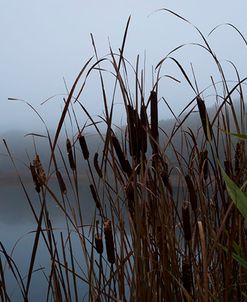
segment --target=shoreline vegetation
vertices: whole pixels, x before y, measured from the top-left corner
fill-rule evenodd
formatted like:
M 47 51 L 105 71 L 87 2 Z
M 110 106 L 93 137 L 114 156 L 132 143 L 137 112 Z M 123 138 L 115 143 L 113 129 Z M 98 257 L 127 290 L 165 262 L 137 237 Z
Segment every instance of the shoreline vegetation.
M 31 196 L 29 190 L 16 165 L 14 154 L 6 139 L 4 143 L 6 153 L 16 170 L 16 174 L 36 224 L 28 267 L 25 273 L 20 272 L 10 251 L 0 242 L 0 295 L 2 301 L 12 301 L 10 286 L 7 281 L 10 274 L 22 301 L 29 301 L 33 278 L 39 275 L 44 281 L 44 301 L 82 301 L 83 297 L 88 301 L 247 301 L 247 268 L 246 201 L 244 193 L 246 189 L 247 161 L 245 146 L 246 119 L 244 89 L 247 78 L 241 78 L 236 68 L 236 82 L 228 82 L 221 64 L 204 35 L 195 27 L 202 41 L 200 45 L 215 63 L 222 85 L 216 85 L 213 78 L 209 79 L 215 95 L 215 108 L 210 114 L 204 100 L 205 90 L 199 92 L 196 78 L 191 78 L 181 64 L 174 57 L 179 47 L 170 52 L 155 68 L 155 76 L 150 93 L 146 94 L 144 70 L 140 67 L 139 56 L 133 67 L 124 56 L 130 19 L 128 19 L 121 48 L 117 54 L 110 48 L 108 57 L 99 58 L 93 35 L 92 40 L 95 55 L 85 63 L 64 101 L 64 107 L 55 133 L 51 134 L 44 121 L 37 113 L 46 130 L 46 134 L 33 133 L 33 156 L 26 165 L 36 196 L 35 201 Z M 178 67 L 185 82 L 194 91 L 194 98 L 190 100 L 180 115 L 176 116 L 159 91 L 162 80 L 162 67 L 169 58 Z M 94 119 L 83 105 L 83 92 L 92 73 L 98 73 L 105 115 Z M 113 124 L 114 105 L 120 98 L 125 110 L 126 126 L 119 128 Z M 52 201 L 63 216 L 64 229 L 58 231 L 48 208 Z M 159 100 L 174 117 L 169 128 L 159 122 Z M 49 265 L 41 269 L 38 265 L 38 253 L 41 242 L 46 246 Z M 89 144 L 87 134 L 92 128 L 101 145 Z M 42 157 L 38 147 L 38 140 L 45 140 L 49 149 Z M 114 79 L 110 89 L 103 78 L 106 70 L 112 74 Z M 81 189 L 85 184 L 82 175 L 88 175 L 87 192 L 91 195 L 87 199 Z M 87 116 L 87 123 L 81 124 L 80 111 Z M 168 10 L 163 10 L 175 15 L 185 23 L 189 21 Z M 85 207 L 91 208 L 91 217 L 84 211 Z M 99 123 L 105 124 L 105 131 L 100 130 Z M 105 68 L 104 63 L 110 63 L 111 70 Z

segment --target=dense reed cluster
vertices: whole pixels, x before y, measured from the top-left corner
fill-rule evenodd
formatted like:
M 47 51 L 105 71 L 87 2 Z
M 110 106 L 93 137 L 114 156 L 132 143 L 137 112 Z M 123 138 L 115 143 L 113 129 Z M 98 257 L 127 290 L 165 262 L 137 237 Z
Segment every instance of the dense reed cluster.
M 157 77 L 147 96 L 144 87 L 143 70 L 139 70 L 139 58 L 134 69 L 124 57 L 128 25 L 127 26 L 120 53 L 116 55 L 111 49 L 107 61 L 111 63 L 115 77 L 112 102 L 108 99 L 104 79 L 104 60 L 99 60 L 93 39 L 96 62 L 88 61 L 82 69 L 65 100 L 64 107 L 54 138 L 47 132 L 51 161 L 45 170 L 37 153 L 30 169 L 40 203 L 39 210 L 35 209 L 22 181 L 20 180 L 37 223 L 32 254 L 26 279 L 21 276 L 2 245 L 1 252 L 14 276 L 23 299 L 28 301 L 39 241 L 44 241 L 50 257 L 50 267 L 46 269 L 47 286 L 44 290 L 48 301 L 82 301 L 83 296 L 88 301 L 247 301 L 247 243 L 245 218 L 230 195 L 222 171 L 240 188 L 245 191 L 247 170 L 244 132 L 246 123 L 244 97 L 242 86 L 247 79 L 238 79 L 231 88 L 225 78 L 223 69 L 204 36 L 198 31 L 203 40 L 203 46 L 212 57 L 219 71 L 223 92 L 216 91 L 217 99 L 215 112 L 212 117 L 208 114 L 203 95 L 192 84 L 185 71 L 180 64 L 181 73 L 195 92 L 194 98 L 189 101 L 182 114 L 174 118 L 171 132 L 159 126 L 159 90 L 161 69 L 167 57 L 156 67 Z M 106 130 L 99 130 L 98 123 L 89 114 L 80 99 L 88 78 L 94 72 L 99 73 L 105 115 L 102 119 Z M 100 140 L 97 152 L 91 152 L 92 147 L 87 142 L 88 127 L 81 126 L 73 108 L 77 105 L 88 118 L 88 123 Z M 59 232 L 54 229 L 47 202 L 49 196 L 64 216 L 65 230 Z M 127 121 L 124 127 L 118 128 L 113 125 L 115 94 L 121 97 Z M 68 115 L 78 129 L 64 143 L 67 153 L 63 153 L 58 141 Z M 86 201 L 80 191 L 82 168 L 82 162 L 86 163 L 89 182 L 88 189 L 92 198 Z M 3 301 L 11 301 L 4 276 L 8 267 L 3 268 L 3 259 L 1 255 L 0 270 L 1 285 L 0 294 Z M 196 109 L 199 123 L 195 130 L 187 126 L 187 122 Z M 83 212 L 81 203 L 94 203 L 89 224 L 88 213 Z M 134 90 L 128 85 L 129 66 L 135 78 Z M 80 247 L 73 245 L 76 239 Z

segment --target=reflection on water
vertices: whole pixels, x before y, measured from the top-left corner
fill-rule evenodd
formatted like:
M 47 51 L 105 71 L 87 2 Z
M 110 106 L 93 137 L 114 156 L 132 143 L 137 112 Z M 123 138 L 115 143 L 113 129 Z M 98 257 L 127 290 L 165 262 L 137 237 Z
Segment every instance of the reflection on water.
M 0 240 L 8 254 L 13 259 L 17 266 L 23 279 L 24 284 L 26 284 L 29 265 L 34 242 L 36 228 L 37 226 L 26 197 L 20 185 L 16 186 L 12 184 L 5 184 L 0 185 L 1 206 L 0 217 Z M 38 250 L 35 262 L 33 275 L 30 287 L 29 297 L 30 301 L 42 301 L 46 300 L 47 288 L 47 284 L 50 272 L 50 256 L 42 236 L 41 235 L 39 242 Z M 60 233 L 63 231 L 65 239 L 67 233 L 64 215 L 47 193 L 47 205 L 52 222 L 52 224 L 58 245 L 60 246 Z M 6 262 L 5 256 L 1 252 L 1 260 L 5 268 L 5 275 L 8 291 L 11 296 L 11 301 L 22 301 L 21 292 Z M 91 198 L 87 190 L 81 191 L 80 196 L 82 201 L 87 199 L 87 203 L 81 203 L 83 215 L 86 219 L 85 223 L 89 224 L 92 217 L 93 209 L 90 205 Z M 75 257 L 80 262 L 80 270 L 84 267 L 81 248 L 77 235 L 72 233 L 73 252 Z M 37 194 L 31 185 L 27 189 L 30 199 L 38 215 L 40 210 L 40 202 Z M 87 292 L 87 287 L 84 282 L 79 288 L 80 297 L 84 296 Z
M 30 262 L 32 249 L 33 249 L 35 225 L 27 224 L 20 224 L 13 226 L 4 224 L 0 224 L 1 229 L 0 233 L 1 241 L 9 255 L 14 260 L 23 279 L 24 284 L 26 284 L 28 270 Z M 47 293 L 47 286 L 50 273 L 50 257 L 46 246 L 42 238 L 39 242 L 38 250 L 34 267 L 34 270 L 30 287 L 29 298 L 30 301 L 45 301 Z M 8 266 L 6 264 L 5 271 L 5 279 L 10 297 L 11 301 L 22 301 L 21 292 Z M 85 270 L 85 266 L 83 263 L 83 259 L 81 255 L 81 248 L 79 244 L 79 240 L 72 236 L 73 251 L 75 259 L 80 262 L 80 268 Z M 78 290 L 81 298 L 87 293 L 87 288 L 86 284 L 81 282 Z M 59 247 L 59 232 L 63 230 L 61 226 L 58 225 L 54 227 L 58 230 L 55 233 L 57 242 Z M 5 257 L 1 255 L 2 262 L 5 263 Z

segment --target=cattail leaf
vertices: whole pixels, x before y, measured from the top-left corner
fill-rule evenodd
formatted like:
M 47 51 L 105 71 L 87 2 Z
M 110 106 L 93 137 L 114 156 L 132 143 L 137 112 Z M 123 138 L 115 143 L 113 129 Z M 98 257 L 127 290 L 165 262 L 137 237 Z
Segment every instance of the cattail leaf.
M 225 131 L 224 129 L 220 129 L 223 133 L 236 137 L 240 139 L 247 139 L 247 134 L 241 133 L 237 133 Z
M 246 271 L 247 269 L 247 260 L 238 252 L 232 252 L 231 254 L 232 258 L 238 262 Z M 224 251 L 228 253 L 228 248 L 220 244 L 219 245 Z
M 246 221 L 247 219 L 247 194 L 242 191 L 241 190 L 231 179 L 225 172 L 222 168 L 221 166 L 221 171 L 224 181 L 225 181 L 228 193 L 234 203 L 240 212 L 243 216 Z

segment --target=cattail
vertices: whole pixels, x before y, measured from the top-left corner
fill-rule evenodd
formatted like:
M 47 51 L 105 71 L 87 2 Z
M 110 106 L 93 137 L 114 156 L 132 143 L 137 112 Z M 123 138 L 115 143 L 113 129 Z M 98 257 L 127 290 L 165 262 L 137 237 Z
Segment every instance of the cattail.
M 190 200 L 191 206 L 193 211 L 196 211 L 197 207 L 197 200 L 196 191 L 195 191 L 193 183 L 189 175 L 186 175 L 185 178 L 187 186 L 189 193 Z
M 101 168 L 100 167 L 98 161 L 98 153 L 96 152 L 94 156 L 94 166 L 97 173 L 100 178 L 101 178 L 103 177 Z
M 71 143 L 69 139 L 67 139 L 66 144 L 68 157 L 70 166 L 72 170 L 75 170 L 76 168 L 76 166 L 73 154 L 72 147 Z
M 97 221 L 96 219 L 96 228 L 95 243 L 96 250 L 98 254 L 102 254 L 103 252 L 103 242 L 102 237 L 99 233 L 98 227 L 99 223 L 98 219 Z
M 203 176 L 205 181 L 208 177 L 208 151 L 206 150 L 201 152 L 200 151 L 199 158 L 199 166 L 200 172 L 203 172 Z
M 131 174 L 132 170 L 128 160 L 126 160 L 123 152 L 121 148 L 120 144 L 118 140 L 114 134 L 112 134 L 112 143 L 119 160 L 121 167 L 125 173 L 127 173 L 129 177 Z
M 35 189 L 39 194 L 40 192 L 40 186 L 39 184 L 37 175 L 34 165 L 33 166 L 30 162 L 30 169 L 33 181 L 35 185 Z
M 33 165 L 35 169 L 37 177 L 37 180 L 40 186 L 44 185 L 46 182 L 46 175 L 43 168 L 42 164 L 40 160 L 39 155 L 36 155 L 36 157 L 33 162 Z
M 224 166 L 226 174 L 230 177 L 232 176 L 233 172 L 232 164 L 229 160 L 225 160 L 224 162 Z
M 128 209 L 133 219 L 133 216 L 135 211 L 135 207 L 134 202 L 135 204 L 134 194 L 134 190 L 133 183 L 131 182 L 126 186 L 125 190 L 127 199 Z
M 158 129 L 158 107 L 157 94 L 153 89 L 150 94 L 151 110 L 151 135 L 154 142 L 153 146 L 157 146 L 156 145 L 158 142 L 158 138 L 159 134 Z M 156 147 L 152 148 L 155 149 L 155 154 L 156 152 Z
M 200 117 L 202 123 L 204 134 L 207 140 L 210 141 L 212 138 L 212 127 L 209 121 L 208 115 L 207 113 L 205 104 L 203 100 L 198 95 L 197 99 L 197 103 L 199 111 Z
M 87 160 L 89 159 L 89 152 L 85 138 L 85 136 L 80 134 L 78 136 L 79 143 L 83 154 L 84 159 Z
M 165 161 L 163 164 L 163 168 L 160 175 L 162 179 L 164 186 L 167 188 L 171 195 L 172 193 L 172 188 L 169 181 L 168 165 Z
M 239 143 L 237 143 L 235 155 L 234 157 L 235 161 L 235 174 L 237 175 L 239 173 L 240 167 L 240 152 Z
M 241 165 L 244 152 L 244 143 L 243 141 L 239 141 L 236 146 L 235 157 L 234 155 L 235 163 L 235 174 L 238 175 L 241 169 Z
M 96 250 L 98 254 L 102 254 L 103 252 L 103 243 L 102 236 L 101 236 L 98 234 L 96 234 L 95 237 L 95 244 Z
M 141 117 L 140 126 L 140 139 L 141 151 L 145 154 L 147 151 L 147 131 L 148 121 L 146 112 L 146 108 L 145 105 L 142 105 L 141 108 L 140 119 Z
M 184 236 L 186 241 L 190 241 L 192 238 L 191 228 L 190 219 L 190 212 L 189 205 L 190 203 L 186 201 L 187 202 L 184 202 L 182 209 L 182 218 L 183 226 Z
M 96 208 L 100 210 L 101 210 L 101 204 L 99 200 L 98 195 L 96 192 L 95 188 L 93 184 L 90 184 L 90 188 L 92 196 L 95 202 Z
M 106 219 L 104 223 L 104 229 L 105 241 L 107 254 L 107 258 L 110 263 L 113 264 L 115 263 L 115 259 L 114 244 L 112 230 L 111 221 L 108 219 Z
M 128 124 L 129 142 L 129 151 L 131 156 L 137 156 L 137 152 L 138 146 L 137 147 L 138 141 L 138 139 L 136 135 L 136 122 L 135 118 L 136 118 L 135 110 L 132 105 L 128 105 L 127 108 Z
M 191 294 L 192 284 L 193 277 L 192 276 L 191 264 L 189 259 L 188 256 L 186 256 L 182 263 L 182 279 L 183 285 L 186 290 L 189 293 L 187 294 Z M 186 297 L 184 295 L 184 300 L 187 301 Z
M 59 184 L 60 190 L 62 194 L 66 194 L 67 191 L 66 186 L 64 182 L 63 178 L 60 172 L 57 170 L 56 172 L 56 176 Z

